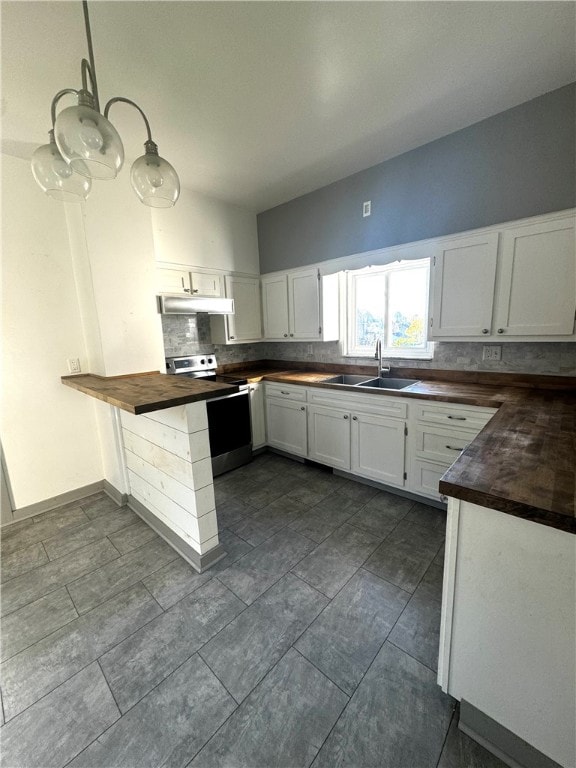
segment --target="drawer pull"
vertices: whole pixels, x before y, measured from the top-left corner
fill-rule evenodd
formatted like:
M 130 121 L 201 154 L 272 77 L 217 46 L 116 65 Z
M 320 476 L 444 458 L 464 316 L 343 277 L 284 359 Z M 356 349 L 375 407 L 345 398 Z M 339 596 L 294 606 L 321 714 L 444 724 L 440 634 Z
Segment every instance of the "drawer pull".
M 301 406 L 300 410 L 303 411 L 305 411 L 305 406 Z
M 456 420 L 460 420 L 462 421 L 467 420 L 467 417 L 460 416 L 448 415 L 447 418 L 449 419 Z
M 343 418 L 346 420 L 349 418 L 348 415 L 344 415 Z
M 446 445 L 445 448 L 451 450 L 460 452 L 464 450 L 464 447 L 456 447 L 448 445 Z
M 353 416 L 352 418 L 355 422 L 356 420 L 357 422 L 358 418 L 357 416 Z
M 290 395 L 290 392 L 286 391 L 281 391 L 281 394 L 286 395 Z

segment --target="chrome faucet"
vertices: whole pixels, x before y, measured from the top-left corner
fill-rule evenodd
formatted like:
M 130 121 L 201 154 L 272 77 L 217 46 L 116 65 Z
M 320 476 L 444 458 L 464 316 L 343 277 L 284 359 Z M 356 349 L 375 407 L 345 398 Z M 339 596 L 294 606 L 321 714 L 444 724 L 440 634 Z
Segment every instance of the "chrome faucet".
M 376 343 L 375 357 L 378 361 L 377 377 L 381 377 L 383 373 L 388 375 L 390 372 L 390 364 L 383 365 L 382 358 L 382 343 L 380 337 Z

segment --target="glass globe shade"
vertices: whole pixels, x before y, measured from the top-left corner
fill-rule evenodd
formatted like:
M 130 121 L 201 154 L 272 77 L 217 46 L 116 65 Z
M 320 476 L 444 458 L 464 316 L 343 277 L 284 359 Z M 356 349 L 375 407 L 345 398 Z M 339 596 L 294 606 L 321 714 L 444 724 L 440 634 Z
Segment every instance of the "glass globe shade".
M 85 105 L 67 107 L 58 114 L 55 124 L 55 139 L 62 156 L 76 172 L 94 179 L 114 179 L 124 163 L 124 148 L 119 135 L 114 127 L 105 117 L 95 110 Z
M 91 180 L 85 176 L 76 174 L 62 157 L 55 143 L 51 142 L 36 149 L 31 158 L 31 167 L 33 175 L 36 181 L 46 194 L 59 201 L 80 203 L 86 199 L 91 189 Z
M 132 185 L 137 195 L 144 204 L 151 207 L 172 207 L 176 202 L 180 193 L 180 182 L 175 170 L 168 162 L 156 154 L 146 153 L 135 161 L 131 169 L 131 179 Z

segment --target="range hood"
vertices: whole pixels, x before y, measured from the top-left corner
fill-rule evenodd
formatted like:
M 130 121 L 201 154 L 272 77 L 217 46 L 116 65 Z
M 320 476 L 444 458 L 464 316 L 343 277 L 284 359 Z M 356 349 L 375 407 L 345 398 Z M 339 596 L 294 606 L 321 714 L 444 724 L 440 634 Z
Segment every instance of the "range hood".
M 157 296 L 158 310 L 161 314 L 174 315 L 183 314 L 185 315 L 198 313 L 219 314 L 234 314 L 234 303 L 232 299 L 228 299 L 215 297 L 204 297 L 184 296 L 180 294 L 162 294 Z

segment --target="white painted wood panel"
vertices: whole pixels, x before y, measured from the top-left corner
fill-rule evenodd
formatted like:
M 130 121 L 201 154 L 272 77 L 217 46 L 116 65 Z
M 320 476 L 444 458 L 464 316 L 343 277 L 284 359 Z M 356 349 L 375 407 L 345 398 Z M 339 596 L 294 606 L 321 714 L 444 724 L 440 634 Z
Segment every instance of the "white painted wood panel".
M 195 518 L 178 505 L 133 472 L 129 471 L 132 493 L 135 498 L 155 515 L 195 550 L 201 554 L 210 550 L 217 543 L 217 523 L 216 514 L 214 510 L 200 518 Z
M 250 397 L 251 419 L 252 435 L 253 449 L 260 448 L 266 444 L 265 409 L 264 384 L 255 382 L 250 385 Z
M 449 466 L 457 459 L 460 454 L 472 441 L 477 433 L 460 430 L 424 425 L 416 425 L 414 444 L 416 455 L 420 458 L 443 462 Z
M 157 293 L 186 293 L 190 294 L 191 290 L 190 274 L 188 271 L 169 269 L 156 269 L 157 283 Z
M 197 402 L 151 412 L 144 415 L 132 418 L 145 418 L 151 421 L 157 422 L 189 434 L 208 429 L 208 424 L 206 406 L 204 401 Z M 127 416 L 133 416 L 126 412 L 121 412 Z
M 211 466 L 210 458 L 196 463 L 194 469 L 186 483 L 180 481 L 153 464 L 126 449 L 126 464 L 128 468 L 149 482 L 193 514 L 200 516 L 202 511 L 197 510 L 197 492 L 212 483 Z
M 190 462 L 191 460 L 190 438 L 188 434 L 150 420 L 143 416 L 136 416 L 123 412 L 121 416 L 123 431 L 130 431 L 151 443 Z
M 222 291 L 221 278 L 219 274 L 198 272 L 190 272 L 191 293 L 198 296 L 217 297 L 222 296 Z
M 177 479 L 193 488 L 194 476 L 191 463 L 187 460 L 162 448 L 140 436 L 124 428 L 123 437 L 125 448 Z M 203 460 L 210 459 L 210 453 L 208 436 L 203 433 L 199 433 L 194 437 L 202 436 L 202 440 L 196 439 L 191 441 L 191 461 L 195 463 Z
M 438 501 L 443 499 L 438 487 L 440 479 L 450 465 L 450 463 L 440 464 L 410 457 L 409 482 L 409 489 L 415 493 L 429 497 Z

